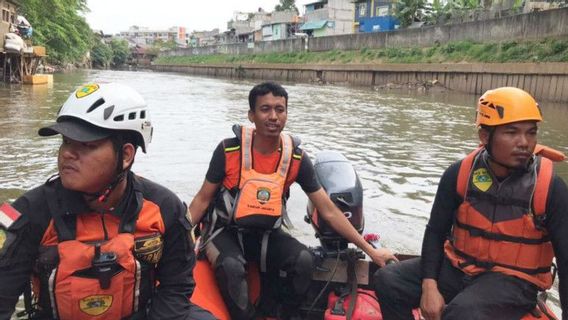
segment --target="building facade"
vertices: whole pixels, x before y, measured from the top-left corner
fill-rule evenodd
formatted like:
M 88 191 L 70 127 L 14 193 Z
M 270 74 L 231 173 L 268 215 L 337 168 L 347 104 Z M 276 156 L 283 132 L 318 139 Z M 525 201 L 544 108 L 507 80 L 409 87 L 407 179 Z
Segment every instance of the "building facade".
M 300 17 L 293 11 L 275 11 L 271 13 L 270 19 L 262 26 L 262 40 L 265 41 L 282 40 L 294 37 L 295 33 L 299 31 Z
M 6 33 L 10 32 L 10 26 L 16 23 L 17 11 L 20 5 L 20 1 L 12 0 L 0 0 L 1 19 L 0 22 L 0 52 L 4 51 L 4 37 Z
M 306 33 L 310 36 L 318 37 L 353 33 L 353 28 L 354 6 L 352 1 L 340 0 L 319 0 L 305 5 L 304 24 L 300 27 L 300 31 Z
M 389 31 L 397 29 L 400 24 L 394 15 L 394 11 L 396 3 L 396 0 L 355 0 L 354 3 L 355 8 L 354 23 L 354 28 L 355 32 L 372 32 Z
M 175 26 L 165 30 L 156 30 L 138 26 L 131 26 L 128 31 L 122 31 L 116 36 L 119 38 L 125 39 L 140 46 L 144 46 L 153 45 L 157 41 L 168 42 L 173 41 L 180 46 L 187 46 L 190 39 L 185 27 Z

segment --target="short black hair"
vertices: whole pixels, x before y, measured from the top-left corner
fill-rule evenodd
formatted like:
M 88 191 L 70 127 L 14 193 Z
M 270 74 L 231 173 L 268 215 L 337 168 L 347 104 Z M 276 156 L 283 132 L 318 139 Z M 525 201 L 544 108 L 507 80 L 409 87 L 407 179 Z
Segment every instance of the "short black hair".
M 249 93 L 249 98 L 248 96 L 250 111 L 255 111 L 255 107 L 256 101 L 258 96 L 263 96 L 269 93 L 276 97 L 284 97 L 286 101 L 286 108 L 287 106 L 288 98 L 288 94 L 286 90 L 279 84 L 274 82 L 268 81 L 269 82 L 264 82 L 257 85 L 253 87 Z

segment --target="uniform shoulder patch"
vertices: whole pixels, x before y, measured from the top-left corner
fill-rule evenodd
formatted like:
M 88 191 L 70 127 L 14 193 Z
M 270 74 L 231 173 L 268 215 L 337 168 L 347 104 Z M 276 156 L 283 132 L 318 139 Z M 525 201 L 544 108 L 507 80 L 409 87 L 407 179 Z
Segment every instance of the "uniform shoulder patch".
M 488 171 L 484 168 L 480 168 L 476 170 L 475 170 L 473 174 L 473 183 L 477 188 L 483 192 L 485 192 L 490 188 L 493 183 L 491 176 Z
M 4 229 L 9 229 L 14 222 L 18 220 L 21 216 L 21 213 L 19 212 L 9 204 L 5 203 L 0 206 L 0 226 L 6 228 Z

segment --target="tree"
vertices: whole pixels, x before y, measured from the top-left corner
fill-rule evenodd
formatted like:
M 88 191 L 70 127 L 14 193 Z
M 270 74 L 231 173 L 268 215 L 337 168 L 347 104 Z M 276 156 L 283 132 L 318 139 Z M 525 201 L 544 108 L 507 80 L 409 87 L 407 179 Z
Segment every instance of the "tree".
M 46 47 L 48 52 L 48 59 L 53 63 L 67 63 L 80 62 L 84 59 L 92 44 L 92 32 L 84 17 L 80 14 L 87 12 L 87 0 L 26 0 L 21 2 L 23 13 L 32 25 L 34 29 L 33 42 L 38 45 L 42 45 Z
M 116 39 L 116 38 L 111 40 L 110 44 L 110 48 L 112 52 L 112 63 L 115 68 L 119 67 L 125 64 L 127 60 L 130 55 L 130 52 L 127 41 L 123 39 Z
M 451 15 L 449 11 L 449 3 L 444 4 L 441 0 L 432 0 L 434 1 L 430 4 L 431 8 L 430 13 L 425 18 L 428 23 L 433 25 L 443 23 L 450 19 Z
M 286 11 L 290 10 L 295 12 L 297 15 L 299 12 L 299 11 L 297 7 L 296 8 L 295 0 L 280 0 L 280 4 L 276 5 L 275 7 L 275 11 Z
M 113 58 L 113 53 L 111 48 L 106 44 L 99 39 L 95 40 L 95 44 L 91 50 L 91 56 L 92 66 L 95 68 L 101 68 L 105 69 L 109 67 Z
M 395 14 L 396 18 L 400 21 L 401 27 L 405 27 L 409 26 L 414 22 L 423 21 L 423 20 L 427 14 L 429 7 L 427 0 L 401 0 L 396 3 Z
M 480 0 L 450 0 L 448 3 L 449 12 L 452 18 L 457 18 L 462 19 L 473 13 L 473 10 L 477 9 L 481 7 Z

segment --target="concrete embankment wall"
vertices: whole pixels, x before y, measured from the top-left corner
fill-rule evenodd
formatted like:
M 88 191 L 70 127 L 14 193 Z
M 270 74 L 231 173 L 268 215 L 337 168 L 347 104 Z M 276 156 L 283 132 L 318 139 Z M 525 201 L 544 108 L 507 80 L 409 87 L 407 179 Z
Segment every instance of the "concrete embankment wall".
M 260 65 L 186 65 L 182 66 L 160 65 L 153 65 L 152 70 L 166 72 L 178 72 L 215 77 L 260 79 L 299 82 L 320 82 L 336 84 L 345 84 L 361 86 L 383 86 L 390 83 L 397 84 L 410 84 L 431 83 L 434 79 L 441 85 L 452 90 L 479 95 L 489 89 L 504 86 L 513 86 L 522 88 L 534 95 L 539 100 L 544 100 L 562 102 L 568 102 L 568 63 L 507 63 L 505 64 L 394 64 L 372 65 L 275 65 L 266 64 Z
M 336 49 L 345 50 L 358 50 L 362 48 L 428 47 L 438 43 L 443 44 L 449 42 L 469 40 L 477 42 L 494 42 L 516 40 L 528 40 L 541 39 L 545 37 L 562 38 L 568 37 L 568 7 L 512 16 L 504 18 L 470 22 L 461 24 L 434 26 L 388 32 L 363 33 L 314 38 L 304 39 L 292 39 L 251 43 L 242 43 L 172 50 L 160 54 L 167 56 L 204 55 L 215 54 L 228 54 L 232 55 L 247 54 L 256 54 L 280 52 L 298 52 L 306 50 L 316 52 Z

